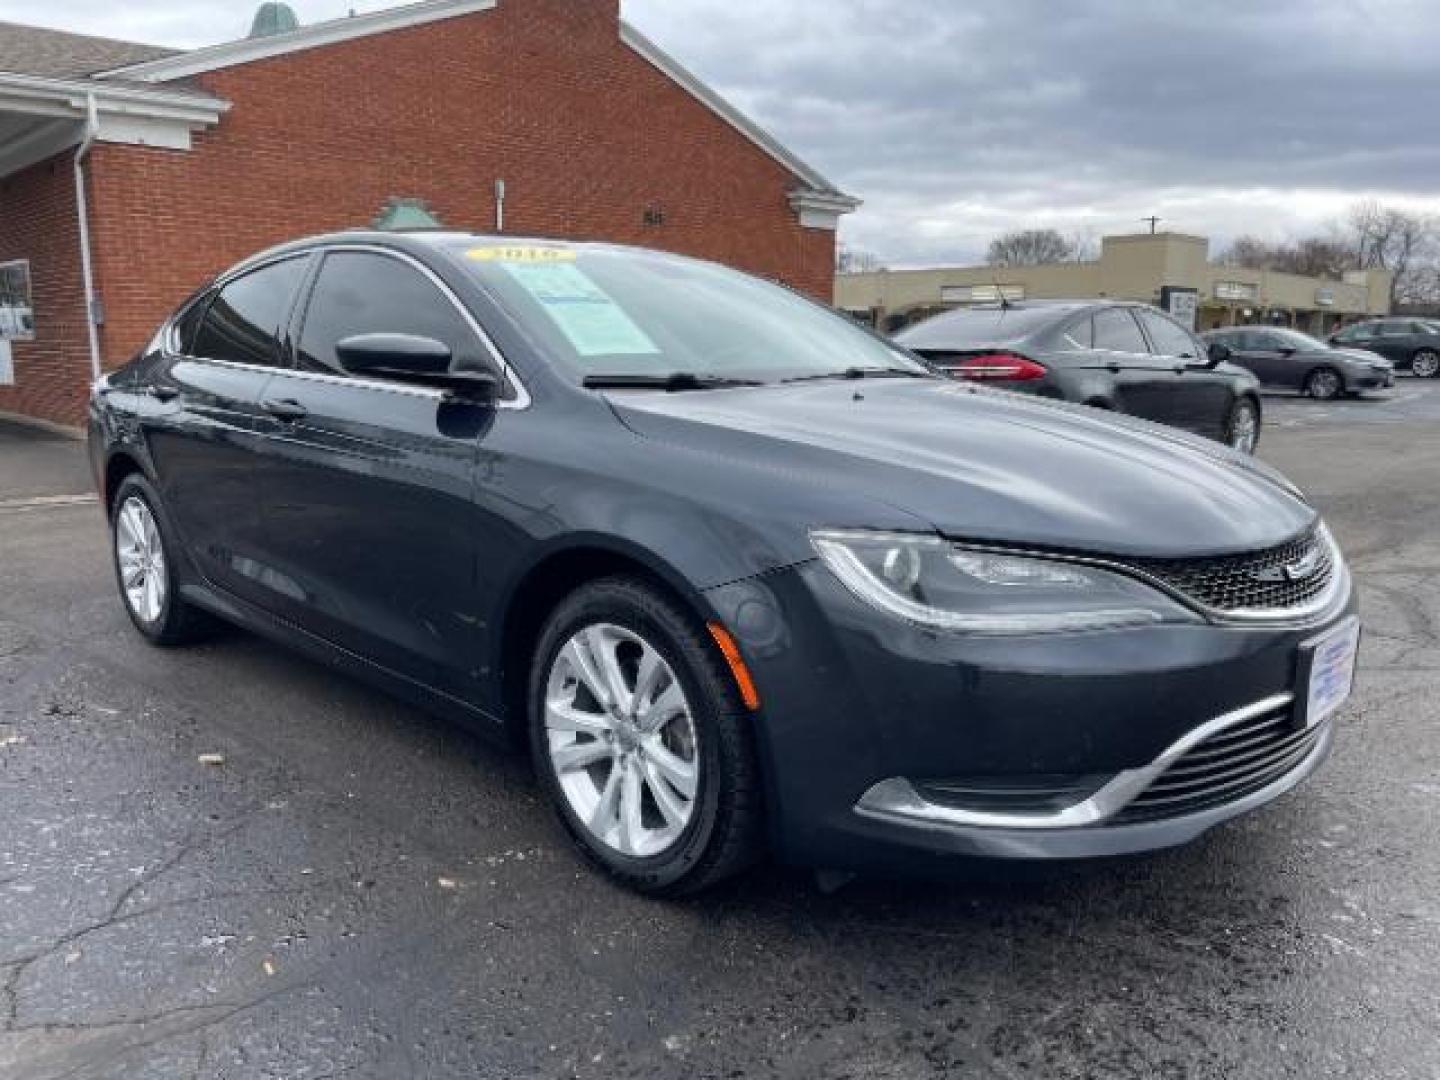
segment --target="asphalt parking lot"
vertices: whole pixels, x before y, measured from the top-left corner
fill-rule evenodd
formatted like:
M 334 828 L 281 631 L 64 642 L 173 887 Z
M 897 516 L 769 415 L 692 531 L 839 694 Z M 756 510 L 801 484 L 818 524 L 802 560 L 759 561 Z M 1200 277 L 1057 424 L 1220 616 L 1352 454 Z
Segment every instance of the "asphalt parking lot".
M 827 896 L 804 874 L 767 868 L 712 895 L 675 905 L 637 899 L 584 870 L 557 833 L 521 760 L 239 631 L 191 651 L 154 651 L 132 633 L 113 588 L 100 509 L 88 501 L 80 445 L 0 425 L 0 1075 L 7 1078 L 468 1077 L 1294 1077 L 1433 1078 L 1440 1074 L 1440 585 L 1439 385 L 1405 379 L 1389 394 L 1333 404 L 1270 396 L 1261 455 L 1298 480 L 1331 521 L 1361 583 L 1367 626 L 1357 689 L 1330 764 L 1292 796 L 1179 852 L 1091 867 L 1025 872 L 976 868 L 951 883 L 860 881 Z

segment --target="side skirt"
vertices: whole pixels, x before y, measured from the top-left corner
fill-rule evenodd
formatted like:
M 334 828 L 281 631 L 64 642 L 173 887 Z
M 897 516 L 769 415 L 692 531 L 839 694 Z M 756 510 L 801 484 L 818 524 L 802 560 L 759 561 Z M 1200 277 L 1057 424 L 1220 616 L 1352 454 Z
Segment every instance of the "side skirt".
M 374 686 L 395 697 L 508 747 L 515 745 L 503 720 L 468 702 L 375 663 L 245 601 L 214 588 L 186 582 L 180 589 L 184 599 L 222 619 L 303 654 L 312 659 Z

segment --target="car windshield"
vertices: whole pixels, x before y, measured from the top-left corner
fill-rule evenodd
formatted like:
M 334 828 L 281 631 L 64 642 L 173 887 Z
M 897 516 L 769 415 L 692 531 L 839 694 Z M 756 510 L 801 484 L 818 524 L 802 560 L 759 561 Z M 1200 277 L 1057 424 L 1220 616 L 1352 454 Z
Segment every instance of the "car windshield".
M 930 374 L 922 364 L 844 317 L 785 288 L 711 263 L 665 254 L 631 250 L 525 243 L 506 245 L 474 239 L 452 249 L 466 267 L 575 380 L 638 386 L 666 380 L 667 389 L 697 389 L 705 386 L 879 373 Z
M 897 340 L 908 348 L 918 350 L 955 350 L 977 345 L 993 345 L 1019 341 L 1056 322 L 1065 313 L 1057 308 L 997 307 L 960 309 L 940 315 L 908 328 L 897 335 Z
M 1302 332 L 1288 329 L 1278 329 L 1271 332 L 1287 345 L 1298 350 L 1324 350 L 1329 348 L 1328 344 L 1316 338 Z

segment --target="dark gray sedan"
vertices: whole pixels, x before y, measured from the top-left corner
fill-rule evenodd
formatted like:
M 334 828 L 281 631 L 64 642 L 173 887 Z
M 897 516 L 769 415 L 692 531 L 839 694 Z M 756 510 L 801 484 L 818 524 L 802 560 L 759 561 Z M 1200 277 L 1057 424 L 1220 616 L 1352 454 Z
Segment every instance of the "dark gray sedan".
M 1262 428 L 1259 383 L 1249 372 L 1229 364 L 1223 347 L 1210 352 L 1191 332 L 1154 307 L 1136 303 L 1090 300 L 1086 301 L 1027 301 L 949 311 L 902 330 L 896 339 L 951 377 L 1130 414 L 1204 435 L 1247 453 L 1254 452 Z
M 947 380 L 817 302 L 721 266 L 638 249 L 512 237 L 351 232 L 296 241 L 246 260 L 182 304 L 139 357 L 95 383 L 90 408 L 91 461 L 108 516 L 119 599 L 143 638 L 166 647 L 198 639 L 216 617 L 253 629 L 479 731 L 529 747 L 541 792 L 581 851 L 620 882 L 656 895 L 696 891 L 767 856 L 827 869 L 942 869 L 959 856 L 1066 859 L 1152 850 L 1185 842 L 1294 788 L 1327 757 L 1351 683 L 1359 633 L 1355 594 L 1341 553 L 1313 505 L 1265 464 L 1171 428 Z
M 1335 347 L 1303 333 L 1285 328 L 1251 326 L 1217 329 L 1202 335 L 1208 342 L 1222 344 L 1229 349 L 1232 362 L 1252 372 L 1265 387 L 1300 391 L 1314 398 L 1324 400 L 1394 386 L 1394 369 L 1392 363 L 1381 355 L 1358 348 Z

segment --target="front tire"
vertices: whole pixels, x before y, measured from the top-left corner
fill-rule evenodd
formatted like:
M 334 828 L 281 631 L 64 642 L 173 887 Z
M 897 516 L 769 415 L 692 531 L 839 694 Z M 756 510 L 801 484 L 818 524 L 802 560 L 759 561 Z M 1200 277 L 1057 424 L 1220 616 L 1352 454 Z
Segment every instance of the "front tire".
M 1411 370 L 1416 377 L 1427 378 L 1434 378 L 1440 374 L 1440 353 L 1432 349 L 1422 349 L 1415 354 L 1412 360 Z
M 1316 400 L 1334 400 L 1344 395 L 1345 389 L 1343 380 L 1339 373 L 1332 368 L 1320 367 L 1311 372 L 1306 381 L 1305 388 L 1307 395 Z
M 1252 398 L 1241 397 L 1233 403 L 1225 424 L 1225 441 L 1228 446 L 1243 453 L 1253 454 L 1258 445 L 1261 425 L 1258 405 Z
M 762 797 L 749 717 L 730 674 L 703 625 L 665 595 L 640 580 L 618 576 L 584 585 L 557 606 L 540 635 L 529 682 L 529 732 L 536 771 L 568 834 L 588 858 L 626 886 L 654 895 L 678 895 L 702 890 L 747 867 L 760 853 Z
M 135 473 L 122 481 L 114 496 L 111 515 L 112 555 L 117 583 L 127 614 L 140 633 L 154 645 L 171 646 L 187 644 L 203 639 L 215 628 L 211 616 L 185 601 L 178 592 L 177 548 L 158 493 L 144 477 Z

